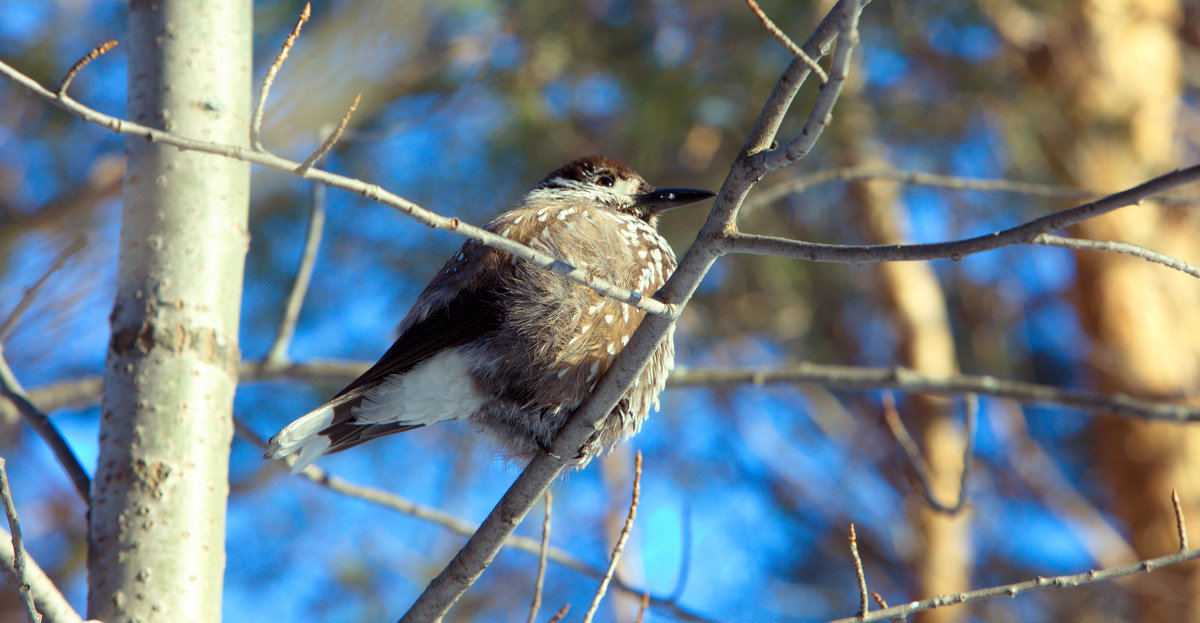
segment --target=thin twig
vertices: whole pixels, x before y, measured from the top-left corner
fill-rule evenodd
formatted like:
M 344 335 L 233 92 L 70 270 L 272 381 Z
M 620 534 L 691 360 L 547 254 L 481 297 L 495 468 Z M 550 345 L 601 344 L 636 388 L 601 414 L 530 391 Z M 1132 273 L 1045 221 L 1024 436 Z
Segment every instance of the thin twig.
M 954 505 L 947 505 L 936 499 L 933 489 L 933 481 L 928 464 L 925 460 L 917 444 L 910 434 L 899 416 L 894 398 L 890 392 L 885 392 L 882 397 L 883 413 L 888 427 L 894 438 L 903 450 L 917 478 L 919 491 L 931 508 L 938 512 L 950 515 L 956 515 L 964 508 L 967 497 L 966 486 L 973 455 L 974 440 L 979 402 L 976 394 L 967 394 L 966 399 L 963 461 L 957 497 Z
M 89 504 L 90 488 L 90 479 L 74 452 L 47 416 L 30 402 L 19 382 L 11 371 L 0 347 L 0 395 L 7 397 L 17 408 L 20 414 L 51 448 L 60 464 L 67 473 L 85 505 Z
M 766 29 L 794 55 L 807 65 L 817 76 L 822 85 L 828 82 L 828 75 L 820 65 L 813 58 L 808 55 L 779 28 L 760 7 L 755 0 L 745 0 L 749 7 Z
M 314 184 L 306 235 L 300 261 L 297 270 L 274 341 L 264 360 L 265 364 L 275 366 L 283 365 L 288 361 L 287 352 L 294 333 L 298 319 L 316 262 L 324 227 L 326 212 L 325 205 L 326 187 L 320 184 Z
M 1087 250 L 1117 253 L 1133 256 L 1147 261 L 1160 264 L 1194 277 L 1200 277 L 1200 268 L 1185 261 L 1139 245 L 1123 242 L 1080 239 L 1046 234 L 1042 234 L 1033 239 L 1033 244 L 1079 250 Z
M 326 138 L 320 146 L 295 170 L 295 174 L 303 177 L 311 167 L 327 153 L 328 153 L 340 138 L 361 100 L 361 92 L 355 96 L 353 101 L 335 128 Z
M 67 90 L 80 70 L 100 56 L 106 53 L 118 45 L 117 40 L 111 40 L 101 44 L 94 48 L 86 55 L 74 63 L 69 69 L 61 81 L 56 94 L 58 98 L 62 98 L 66 97 Z
M 86 246 L 87 239 L 85 235 L 79 233 L 70 244 L 59 253 L 51 263 L 50 267 L 30 286 L 26 289 L 22 297 L 16 306 L 0 326 L 0 343 L 5 342 L 21 316 L 33 301 L 37 294 L 51 276 L 63 267 L 67 260 Z
M 855 527 L 853 523 L 850 523 L 849 530 L 849 544 L 858 583 L 860 608 L 858 613 L 860 617 L 866 615 L 869 611 L 869 605 L 868 590 L 861 558 L 858 550 Z
M 1180 546 L 1180 551 L 1186 551 L 1189 547 L 1188 542 L 1188 538 L 1184 514 L 1176 488 L 1172 488 L 1172 501 L 1174 509 Z
M 551 514 L 552 496 L 551 491 L 547 490 L 544 495 L 545 512 L 542 527 L 542 535 L 534 594 L 527 622 L 534 623 L 541 604 L 547 560 L 547 555 L 551 526 Z
M 876 591 L 871 591 L 871 596 L 880 607 L 884 609 L 888 608 L 888 604 L 881 594 Z
M 1010 380 L 984 375 L 928 375 L 910 368 L 898 367 L 889 368 L 845 366 L 801 362 L 776 369 L 762 370 L 676 369 L 669 379 L 668 387 L 711 386 L 734 384 L 754 384 L 810 382 L 842 390 L 866 390 L 893 389 L 909 392 L 947 395 L 978 394 L 1006 397 L 1025 403 L 1055 404 L 1089 411 L 1140 419 L 1170 421 L 1179 423 L 1200 421 L 1200 406 L 1131 397 L 1125 394 L 1109 394 L 1062 388 Z
M 834 620 L 827 623 L 855 623 L 884 621 L 946 606 L 976 602 L 1001 597 L 1014 597 L 1021 594 L 1035 591 L 1076 587 L 1096 582 L 1107 581 L 1142 573 L 1147 573 L 1169 566 L 1200 559 L 1200 549 L 1192 549 L 1124 565 L 1081 573 L 1047 577 L 1040 576 L 1034 579 L 960 593 L 939 595 L 931 598 L 875 611 L 865 616 L 853 616 Z
M 253 114 L 250 133 L 250 143 L 257 151 L 265 151 L 260 139 L 261 128 L 267 99 L 274 80 L 283 63 L 286 59 L 303 26 L 311 16 L 311 3 L 306 3 L 298 20 L 290 34 L 286 37 L 280 51 L 272 64 L 268 69 L 264 77 L 259 91 L 258 98 Z
M 640 450 L 635 454 L 635 469 L 630 507 L 625 521 L 612 552 L 610 562 L 604 577 L 601 582 L 583 619 L 583 623 L 590 623 L 595 614 L 611 580 L 627 541 L 636 515 L 640 493 L 640 481 L 642 470 L 642 456 Z
M 570 605 L 569 603 L 561 607 L 551 619 L 549 619 L 548 623 L 557 623 L 562 620 L 570 609 Z
M 643 593 L 641 600 L 639 604 L 639 608 L 635 622 L 636 623 L 643 623 L 644 615 L 649 606 L 650 598 L 649 591 Z
M 14 557 L 14 568 L 19 579 L 18 591 L 25 606 L 27 615 L 32 623 L 41 623 L 41 616 L 37 611 L 31 591 L 31 586 L 27 569 L 28 564 L 18 516 L 12 496 L 6 471 L 5 459 L 0 456 L 0 502 L 3 506 L 11 532 L 11 538 Z

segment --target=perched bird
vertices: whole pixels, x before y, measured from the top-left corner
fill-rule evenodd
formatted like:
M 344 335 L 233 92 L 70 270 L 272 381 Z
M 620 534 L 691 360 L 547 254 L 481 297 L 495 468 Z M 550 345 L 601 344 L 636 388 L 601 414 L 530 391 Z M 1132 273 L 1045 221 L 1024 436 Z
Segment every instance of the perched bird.
M 546 450 L 571 413 L 583 402 L 642 320 L 644 312 L 504 252 L 472 240 L 466 242 L 429 283 L 399 327 L 400 336 L 378 362 L 322 406 L 291 423 L 271 439 L 265 458 L 278 459 L 298 452 L 293 474 L 323 455 L 344 450 L 375 438 L 443 421 L 468 419 L 493 436 L 509 459 L 528 459 Z M 494 219 L 485 229 L 522 243 L 619 286 L 651 297 L 677 267 L 674 252 L 656 230 L 658 216 L 667 210 L 714 196 L 713 192 L 689 189 L 655 189 L 626 164 L 603 156 L 589 156 L 569 162 L 551 173 L 520 200 L 515 208 Z M 578 465 L 637 432 L 663 387 L 674 358 L 673 336 L 667 335 L 635 382 L 576 459 Z

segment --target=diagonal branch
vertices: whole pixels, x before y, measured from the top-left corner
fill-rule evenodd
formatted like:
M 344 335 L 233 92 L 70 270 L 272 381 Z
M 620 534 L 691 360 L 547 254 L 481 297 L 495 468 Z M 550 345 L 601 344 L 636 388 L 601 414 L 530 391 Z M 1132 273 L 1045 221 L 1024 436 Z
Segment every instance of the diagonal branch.
M 27 616 L 32 623 L 40 623 L 42 618 L 37 610 L 30 583 L 30 574 L 28 568 L 29 561 L 25 550 L 18 516 L 10 488 L 4 459 L 0 457 L 0 503 L 3 507 L 11 532 L 11 540 L 13 555 L 13 569 L 17 577 L 16 585 L 26 609 Z
M 25 394 L 19 382 L 13 374 L 0 347 L 0 395 L 6 398 L 14 404 L 21 415 L 51 448 L 60 464 L 67 473 L 85 505 L 90 503 L 90 479 L 72 449 L 46 415 L 32 404 Z
M 72 607 L 53 582 L 33 559 L 26 557 L 25 581 L 29 586 L 29 592 L 33 596 L 37 609 L 42 615 L 42 623 L 82 623 L 82 618 Z M 0 530 L 0 573 L 12 586 L 19 586 L 22 581 L 15 570 L 15 561 L 12 536 L 4 530 Z
M 83 120 L 103 127 L 114 133 L 132 136 L 184 149 L 208 153 L 263 166 L 354 193 L 398 211 L 429 227 L 471 238 L 530 262 L 535 265 L 588 287 L 599 293 L 656 316 L 674 318 L 679 310 L 633 290 L 619 287 L 586 271 L 554 258 L 515 241 L 461 221 L 457 218 L 441 216 L 380 187 L 360 180 L 314 168 L 301 170 L 303 164 L 265 152 L 239 146 L 216 143 L 188 138 L 101 113 L 66 96 L 60 98 L 23 73 L 0 60 L 0 75 L 41 99 L 54 105 Z

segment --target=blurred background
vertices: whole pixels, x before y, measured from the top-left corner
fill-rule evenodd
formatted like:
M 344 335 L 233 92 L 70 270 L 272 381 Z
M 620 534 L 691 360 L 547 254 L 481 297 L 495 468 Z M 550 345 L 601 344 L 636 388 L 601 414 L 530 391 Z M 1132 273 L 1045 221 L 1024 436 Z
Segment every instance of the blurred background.
M 627 510 L 634 450 L 644 454 L 641 506 L 619 577 L 672 604 L 651 608 L 646 620 L 813 621 L 855 614 L 859 599 L 845 535 L 854 522 L 869 585 L 893 605 L 946 592 L 1111 565 L 1168 553 L 1177 547 L 1170 491 L 1177 487 L 1190 517 L 1200 518 L 1198 429 L 981 397 L 965 510 L 953 516 L 933 511 L 914 484 L 912 467 L 883 423 L 883 392 L 843 392 L 804 384 L 670 388 L 641 434 L 605 460 L 555 483 L 552 544 L 601 569 Z M 561 162 L 592 152 L 620 158 L 655 184 L 717 189 L 789 56 L 741 2 L 583 0 L 576 2 L 320 1 L 272 90 L 262 141 L 272 151 L 302 161 L 358 92 L 364 100 L 324 168 L 381 185 L 431 210 L 483 225 Z M 1196 162 L 1200 135 L 1200 6 L 1167 0 L 875 2 L 865 10 L 852 75 L 827 131 L 809 158 L 762 181 L 749 198 L 740 229 L 826 243 L 932 242 L 984 234 L 1082 201 L 1069 193 L 984 192 L 884 180 L 815 182 L 815 172 L 851 167 L 1030 182 L 1105 193 Z M 1168 268 L 1121 256 L 1025 245 L 949 261 L 853 266 L 731 255 L 717 263 L 678 325 L 677 364 L 685 370 L 775 368 L 798 362 L 914 367 L 933 374 L 962 372 L 1162 399 L 1195 396 L 1200 373 L 1200 283 Z M 54 276 L 4 344 L 5 357 L 28 390 L 95 377 L 103 371 L 115 278 L 123 139 L 68 116 L 6 83 L 0 86 L 0 314 L 5 314 L 78 232 L 89 245 Z M 232 445 L 225 620 L 379 621 L 397 618 L 464 541 L 439 525 L 332 492 L 260 459 L 261 451 L 239 436 Z M 356 196 L 331 190 L 320 256 L 289 355 L 297 362 L 375 360 L 423 285 L 462 241 Z M 466 425 L 444 425 L 387 438 L 319 462 L 333 473 L 478 523 L 518 473 Z M 85 510 L 50 452 L 29 428 L 5 411 L 0 436 L 30 552 L 81 610 L 85 601 Z M 920 621 L 1200 621 L 1200 574 L 1193 563 L 1133 579 L 931 612 Z M 313 187 L 288 175 L 255 168 L 241 346 L 244 359 L 261 359 L 271 345 L 301 250 Z M 124 38 L 124 3 L 82 0 L 7 0 L 0 4 L 0 59 L 52 86 L 73 62 L 101 41 Z M 897 409 L 927 459 L 935 498 L 953 505 L 962 468 L 964 400 L 900 395 Z M 1147 203 L 1077 227 L 1071 236 L 1133 242 L 1200 264 L 1194 203 Z M 532 594 L 537 556 L 507 548 L 449 617 L 455 621 L 524 621 Z M 264 437 L 332 395 L 346 379 L 243 383 L 235 405 L 239 420 Z M 73 97 L 106 113 L 123 115 L 127 60 L 119 46 L 78 75 Z M 291 0 L 255 2 L 256 76 L 261 77 L 304 4 Z M 86 396 L 52 415 L 90 470 L 97 456 L 98 395 Z M 565 603 L 581 614 L 598 582 L 553 563 L 547 571 L 543 620 Z M 764 11 L 801 43 L 831 4 L 762 0 Z M 698 206 L 669 214 L 661 227 L 678 252 L 685 250 L 706 216 Z M 618 592 L 600 610 L 604 620 L 634 621 L 637 598 Z M 794 105 L 780 139 L 797 133 L 817 90 L 809 83 Z M 20 617 L 15 590 L 2 590 L 0 619 Z M 517 533 L 540 537 L 540 505 Z

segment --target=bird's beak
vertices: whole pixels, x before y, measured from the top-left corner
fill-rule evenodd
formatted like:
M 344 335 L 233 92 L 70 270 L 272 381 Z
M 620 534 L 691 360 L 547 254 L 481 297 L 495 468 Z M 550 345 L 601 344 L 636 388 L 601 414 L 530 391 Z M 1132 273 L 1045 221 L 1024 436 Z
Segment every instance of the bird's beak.
M 656 214 L 713 197 L 716 193 L 705 190 L 678 188 L 659 188 L 637 196 L 637 204 Z

